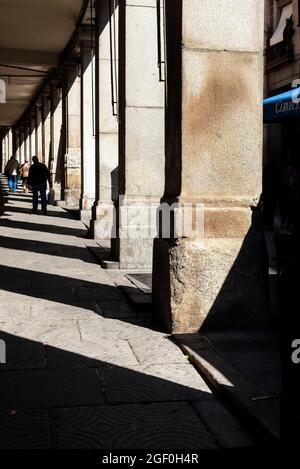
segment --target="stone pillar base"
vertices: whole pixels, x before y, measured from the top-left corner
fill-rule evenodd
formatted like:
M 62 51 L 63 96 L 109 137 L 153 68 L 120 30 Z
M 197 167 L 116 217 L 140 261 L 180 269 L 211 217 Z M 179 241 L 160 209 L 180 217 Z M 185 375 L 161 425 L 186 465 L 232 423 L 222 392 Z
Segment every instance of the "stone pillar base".
M 51 205 L 58 205 L 58 204 L 61 200 L 61 186 L 55 183 L 53 185 L 54 196 L 51 201 Z
M 120 269 L 133 269 L 138 270 L 145 269 L 147 270 L 152 269 L 153 257 L 153 240 L 157 233 L 157 211 L 159 206 L 159 202 L 155 197 L 141 198 L 133 198 L 127 197 L 120 205 L 118 209 L 119 217 L 119 225 L 118 238 L 116 244 L 116 256 L 119 261 Z
M 65 189 L 64 194 L 65 206 L 66 208 L 75 209 L 79 209 L 80 191 L 81 190 L 74 188 L 76 189 Z
M 113 203 L 105 202 L 96 202 L 92 208 L 92 218 L 90 222 L 90 227 L 91 235 L 93 239 L 106 240 L 110 240 L 116 238 L 116 222 L 115 211 Z
M 80 210 L 79 213 L 79 217 L 81 221 L 87 225 L 89 225 L 91 221 L 92 217 L 92 211 L 91 209 L 89 210 Z
M 64 208 L 66 204 L 65 201 L 66 200 L 57 200 L 55 203 L 56 206 Z
M 163 239 L 156 239 L 154 243 L 153 288 L 153 307 L 170 333 L 188 333 L 203 330 L 264 328 L 270 325 L 271 320 L 269 312 L 267 256 L 264 240 L 263 233 L 250 230 L 245 238 L 222 238 L 195 240 L 185 239 L 174 241 Z
M 85 196 L 83 196 L 80 200 L 80 207 L 82 211 L 90 211 L 92 214 L 92 209 L 95 202 L 96 201 L 92 198 Z
M 80 199 L 79 207 L 80 205 L 80 211 L 79 215 L 81 222 L 82 220 L 85 224 L 89 225 L 92 218 L 92 208 L 94 203 L 94 199 L 88 197 L 84 197 Z
M 64 167 L 65 173 L 65 182 L 64 197 L 65 203 L 66 208 L 72 209 L 79 210 L 80 206 L 80 201 L 82 192 L 81 187 L 81 152 L 79 148 L 69 148 L 65 156 L 65 163 Z
M 153 247 L 153 238 L 144 238 L 140 239 L 118 239 L 119 259 L 119 265 L 120 269 L 140 270 L 147 269 L 152 269 Z

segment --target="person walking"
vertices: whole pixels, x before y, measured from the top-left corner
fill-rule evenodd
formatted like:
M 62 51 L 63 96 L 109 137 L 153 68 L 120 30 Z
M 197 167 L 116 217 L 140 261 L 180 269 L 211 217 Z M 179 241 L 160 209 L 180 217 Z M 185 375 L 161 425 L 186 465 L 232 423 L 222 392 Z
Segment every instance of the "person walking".
M 33 164 L 30 166 L 28 178 L 28 184 L 32 187 L 33 197 L 33 205 L 32 212 L 33 214 L 37 213 L 38 205 L 38 197 L 40 192 L 41 198 L 41 202 L 43 214 L 47 216 L 47 181 L 48 181 L 50 188 L 52 188 L 52 184 L 51 180 L 50 173 L 46 165 L 40 162 L 39 161 L 37 156 L 33 156 L 32 159 Z
M 29 161 L 27 158 L 25 162 L 21 167 L 20 170 L 20 176 L 22 180 L 23 187 L 23 191 L 26 193 L 28 193 L 28 185 L 27 187 L 29 172 L 30 167 L 29 162 Z
M 8 179 L 8 181 L 9 191 L 12 192 L 16 193 L 17 191 L 18 172 L 20 165 L 18 161 L 15 156 L 11 156 L 10 160 L 7 163 L 5 167 L 4 173 Z

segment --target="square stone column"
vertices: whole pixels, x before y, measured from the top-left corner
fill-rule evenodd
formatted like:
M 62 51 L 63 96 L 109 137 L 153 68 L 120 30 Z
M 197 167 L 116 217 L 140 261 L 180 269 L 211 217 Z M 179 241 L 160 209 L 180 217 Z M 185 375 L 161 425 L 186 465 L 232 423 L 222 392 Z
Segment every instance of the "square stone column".
M 10 128 L 7 133 L 6 136 L 6 150 L 4 164 L 5 165 L 13 154 L 13 132 L 11 128 Z
M 36 133 L 35 120 L 35 116 L 32 114 L 30 118 L 30 156 L 29 154 L 30 162 L 31 163 L 32 156 L 33 156 L 37 155 L 36 140 Z
M 63 105 L 66 133 L 66 146 L 64 162 L 64 200 L 66 208 L 79 209 L 79 205 L 81 190 L 81 87 L 80 78 L 78 75 L 78 68 L 77 64 L 66 64 L 64 67 L 64 82 L 63 86 L 64 106 Z
M 30 115 L 28 122 L 28 142 L 27 157 L 29 161 L 29 163 L 31 162 L 32 150 L 32 120 Z
M 156 227 L 156 220 L 151 217 L 152 207 L 158 204 L 163 193 L 164 173 L 164 84 L 159 80 L 157 42 L 157 18 L 156 1 L 129 1 L 120 2 L 119 71 L 119 195 L 125 199 L 119 201 L 118 210 L 117 255 L 119 262 L 120 268 L 141 269 L 148 269 L 152 268 L 153 246 L 153 237 Z
M 5 134 L 3 130 L 3 132 L 1 136 L 2 154 L 2 171 L 4 171 L 4 169 L 11 156 L 13 155 L 12 146 L 12 133 L 10 128 L 9 130 L 5 131 Z
M 80 200 L 81 218 L 85 222 L 89 223 L 92 217 L 92 209 L 95 199 L 95 111 L 95 79 L 94 75 L 95 67 L 95 56 L 90 44 L 83 43 L 80 50 L 81 56 L 81 112 L 82 116 L 81 123 L 81 153 L 82 159 L 81 163 L 82 169 L 81 180 L 81 196 Z
M 25 161 L 25 152 L 26 154 L 25 147 L 25 132 L 24 127 L 20 127 L 19 134 L 19 160 L 20 164 L 23 164 Z
M 20 162 L 20 128 L 15 128 L 13 132 L 13 153 L 12 153 Z
M 96 135 L 95 148 L 95 178 L 96 182 L 95 193 L 95 202 L 92 209 L 91 232 L 92 237 L 96 239 L 110 241 L 114 247 L 115 237 L 114 201 L 118 199 L 118 121 L 117 114 L 118 78 L 117 74 L 118 64 L 118 7 L 113 11 L 113 2 L 104 2 L 98 1 L 96 5 L 96 39 L 95 62 L 95 114 L 95 131 Z
M 61 88 L 58 87 L 58 84 L 52 84 L 51 87 L 51 149 L 51 158 L 49 164 L 49 169 L 55 193 L 55 201 L 57 202 L 62 200 L 62 180 L 64 172 L 65 139 L 65 134 L 63 126 L 63 114 L 62 109 Z
M 38 157 L 40 162 L 44 162 L 44 141 L 43 134 L 44 130 L 43 127 L 42 108 L 42 104 L 40 103 L 36 105 L 36 148 L 37 154 L 32 156 L 36 156 Z
M 3 173 L 5 167 L 6 157 L 6 137 L 0 130 L 0 172 Z
M 1 152 L 0 157 L 0 172 L 3 172 L 6 164 L 8 160 L 8 134 L 0 131 L 0 148 Z
M 262 126 L 263 74 L 263 2 L 256 0 L 247 1 L 241 0 L 166 0 L 167 79 L 166 88 L 166 140 L 165 193 L 162 201 L 169 206 L 176 204 L 163 218 L 160 228 L 164 233 L 171 224 L 171 235 L 155 240 L 153 279 L 153 295 L 154 309 L 171 333 L 195 332 L 201 329 L 235 329 L 264 327 L 269 324 L 267 285 L 267 261 L 262 228 L 256 208 L 262 189 Z M 182 214 L 191 215 L 190 230 L 185 228 L 178 234 L 183 219 Z
M 43 98 L 42 112 L 43 114 L 43 124 L 44 130 L 43 134 L 44 146 L 44 163 L 45 163 L 47 167 L 49 167 L 49 163 L 51 159 L 51 150 L 52 152 L 51 145 L 51 105 L 50 98 Z
M 24 161 L 28 159 L 29 159 L 30 153 L 30 134 L 29 123 L 25 125 L 24 130 Z

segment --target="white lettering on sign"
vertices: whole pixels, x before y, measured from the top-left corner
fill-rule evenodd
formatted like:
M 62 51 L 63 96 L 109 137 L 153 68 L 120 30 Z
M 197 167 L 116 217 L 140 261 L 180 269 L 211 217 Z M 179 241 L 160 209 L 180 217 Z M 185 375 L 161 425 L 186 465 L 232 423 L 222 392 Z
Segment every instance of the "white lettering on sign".
M 300 362 L 300 339 L 295 339 L 292 343 L 292 348 L 295 349 L 292 354 L 292 362 L 295 364 L 299 364 Z
M 299 111 L 300 109 L 300 101 L 298 104 L 291 102 L 287 102 L 285 103 L 277 103 L 275 109 L 276 114 Z
M 298 87 L 300 86 L 300 79 L 294 79 L 292 83 L 292 87 L 295 88 L 295 89 L 292 94 L 292 99 L 293 103 L 298 104 L 300 103 L 299 91 Z

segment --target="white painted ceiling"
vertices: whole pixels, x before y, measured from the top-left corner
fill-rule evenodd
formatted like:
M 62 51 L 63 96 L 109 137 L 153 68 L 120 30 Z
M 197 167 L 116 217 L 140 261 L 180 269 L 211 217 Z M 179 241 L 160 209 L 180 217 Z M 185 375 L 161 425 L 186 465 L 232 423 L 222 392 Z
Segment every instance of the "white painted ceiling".
M 73 33 L 84 1 L 80 0 L 0 0 L 0 64 L 30 68 L 37 71 L 37 73 L 14 68 L 0 67 L 0 78 L 5 80 L 7 84 L 7 104 L 0 104 L 0 126 L 11 126 L 20 118 L 43 81 L 44 72 L 48 72 L 58 64 L 59 58 Z M 20 75 L 33 75 L 27 78 Z M 19 75 L 17 77 L 11 75 Z

